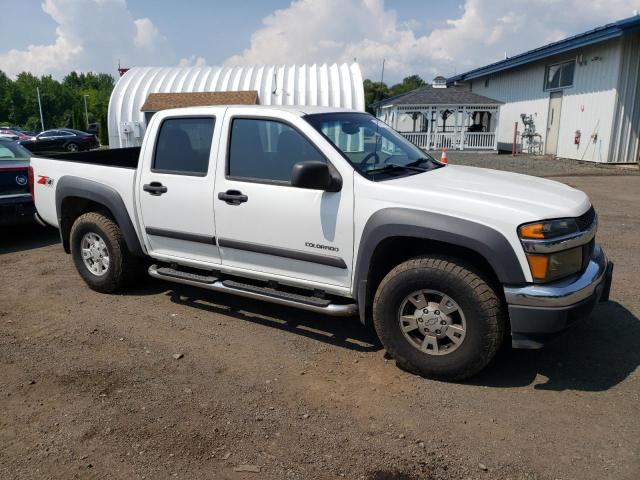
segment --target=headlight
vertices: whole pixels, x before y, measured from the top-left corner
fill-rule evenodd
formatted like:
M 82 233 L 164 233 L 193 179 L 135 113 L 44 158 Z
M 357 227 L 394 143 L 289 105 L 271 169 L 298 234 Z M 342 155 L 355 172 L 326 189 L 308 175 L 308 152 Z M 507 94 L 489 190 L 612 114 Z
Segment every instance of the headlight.
M 568 218 L 566 219 L 559 219 L 522 225 L 519 229 L 519 234 L 521 239 L 533 239 L 540 240 L 551 239 L 579 232 L 579 228 L 574 218 Z
M 582 267 L 582 258 L 583 250 L 581 246 L 575 246 L 589 240 L 587 237 L 579 238 L 583 236 L 574 218 L 566 218 L 532 223 L 523 225 L 518 230 L 519 236 L 524 248 L 534 282 L 541 283 L 553 281 L 579 272 Z

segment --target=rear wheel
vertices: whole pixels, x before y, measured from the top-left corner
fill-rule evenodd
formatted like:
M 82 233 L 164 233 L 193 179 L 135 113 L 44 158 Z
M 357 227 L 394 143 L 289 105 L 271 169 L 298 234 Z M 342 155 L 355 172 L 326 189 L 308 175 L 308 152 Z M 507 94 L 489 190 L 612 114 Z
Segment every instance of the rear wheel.
M 74 143 L 70 143 L 66 146 L 66 150 L 70 152 L 77 152 L 79 149 L 78 145 Z
M 91 289 L 104 293 L 108 293 L 122 289 L 132 283 L 139 273 L 140 261 L 130 253 L 118 225 L 106 216 L 95 212 L 89 212 L 78 217 L 71 228 L 70 241 L 71 253 L 76 267 L 80 275 Z
M 400 367 L 427 377 L 451 380 L 460 380 L 476 374 L 488 364 L 500 347 L 506 322 L 501 301 L 489 283 L 458 260 L 444 257 L 421 257 L 401 263 L 383 279 L 376 293 L 373 311 L 375 328 L 384 346 Z

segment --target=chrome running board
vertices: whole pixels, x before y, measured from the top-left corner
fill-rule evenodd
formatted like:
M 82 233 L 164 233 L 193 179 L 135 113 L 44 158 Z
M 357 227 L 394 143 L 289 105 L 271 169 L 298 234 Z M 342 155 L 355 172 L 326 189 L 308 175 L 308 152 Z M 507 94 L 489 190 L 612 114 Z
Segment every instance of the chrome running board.
M 308 296 L 280 291 L 275 291 L 271 288 L 239 283 L 235 281 L 219 279 L 209 275 L 200 275 L 155 265 L 151 265 L 148 271 L 149 275 L 155 278 L 223 293 L 228 293 L 252 299 L 265 301 L 276 304 L 328 315 L 344 317 L 356 315 L 359 309 L 355 303 L 343 304 L 332 303 L 328 300 L 312 296 Z

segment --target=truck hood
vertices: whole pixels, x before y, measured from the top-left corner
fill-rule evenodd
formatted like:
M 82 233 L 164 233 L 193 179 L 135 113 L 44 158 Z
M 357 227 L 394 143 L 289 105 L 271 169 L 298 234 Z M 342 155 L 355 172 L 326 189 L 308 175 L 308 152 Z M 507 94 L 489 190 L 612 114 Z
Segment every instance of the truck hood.
M 429 200 L 450 201 L 449 207 L 455 209 L 456 205 L 463 211 L 472 204 L 477 209 L 483 206 L 494 209 L 494 215 L 504 209 L 518 212 L 520 217 L 531 221 L 564 217 L 574 217 L 583 214 L 590 206 L 589 198 L 585 193 L 561 183 L 536 177 L 508 172 L 465 166 L 450 165 L 432 171 L 388 181 L 396 186 L 414 191 L 420 197 L 425 194 L 438 197 Z

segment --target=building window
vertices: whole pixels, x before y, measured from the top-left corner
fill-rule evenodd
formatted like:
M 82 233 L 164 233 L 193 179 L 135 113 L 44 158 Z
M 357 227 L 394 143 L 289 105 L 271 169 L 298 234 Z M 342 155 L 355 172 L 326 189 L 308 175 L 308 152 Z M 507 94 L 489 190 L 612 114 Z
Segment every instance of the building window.
M 561 88 L 565 88 L 573 86 L 573 81 L 575 66 L 575 60 L 546 66 L 545 74 L 545 90 L 549 90 Z

